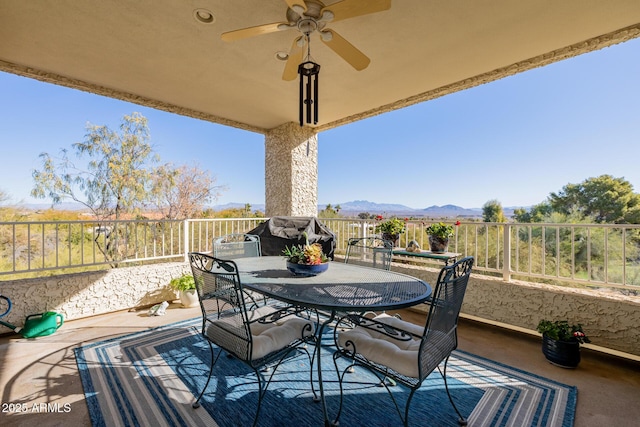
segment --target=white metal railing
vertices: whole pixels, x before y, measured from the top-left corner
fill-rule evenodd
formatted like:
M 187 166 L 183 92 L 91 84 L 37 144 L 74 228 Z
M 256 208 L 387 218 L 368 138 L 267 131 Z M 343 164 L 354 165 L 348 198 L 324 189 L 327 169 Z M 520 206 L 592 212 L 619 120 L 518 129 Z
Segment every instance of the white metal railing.
M 476 257 L 474 271 L 501 277 L 507 281 L 513 278 L 528 280 L 617 288 L 636 293 L 640 291 L 640 225 L 566 224 L 538 224 L 463 222 L 455 229 L 455 236 L 450 239 L 449 251 Z M 103 265 L 115 267 L 124 264 L 186 259 L 188 251 L 211 252 L 214 237 L 226 234 L 249 232 L 266 218 L 234 218 L 229 219 L 193 219 L 182 221 L 155 220 L 23 222 L 0 222 L 0 277 L 12 278 L 16 275 L 46 271 L 56 274 Z M 376 220 L 346 219 L 321 219 L 321 221 L 336 234 L 336 253 L 344 253 L 348 239 L 375 234 Z M 415 240 L 424 248 L 428 248 L 428 238 L 425 229 L 432 221 L 408 220 L 406 230 L 400 237 L 399 245 L 404 248 L 410 240 Z M 437 261 L 416 260 L 415 262 L 437 265 Z
M 506 281 L 516 278 L 528 280 L 626 289 L 635 293 L 640 292 L 640 225 L 595 224 L 499 223 L 463 222 L 455 228 L 455 235 L 450 239 L 449 251 L 475 257 L 474 271 L 500 276 Z M 336 234 L 338 250 L 344 250 L 349 238 L 375 234 L 376 220 L 324 219 L 324 223 Z M 425 230 L 434 221 L 418 220 L 407 220 L 405 232 L 400 236 L 399 246 L 404 247 L 413 239 L 424 249 L 428 249 L 428 236 Z M 420 260 L 414 262 L 432 264 L 437 262 Z
M 181 221 L 124 220 L 125 221 L 61 221 L 39 222 L 0 222 L 0 275 L 51 270 L 67 270 L 108 264 L 114 266 L 125 263 L 151 261 L 174 258 L 182 255 L 184 251 L 181 238 L 184 228 Z
M 212 244 L 214 237 L 222 236 L 227 234 L 240 233 L 247 233 L 266 220 L 265 218 L 247 218 L 245 219 L 194 219 L 185 221 L 185 229 L 189 231 L 184 234 L 189 236 L 188 249 L 185 254 L 190 251 L 203 252 L 209 252 L 213 251 Z
M 71 272 L 98 266 L 108 265 L 114 267 L 125 264 L 186 259 L 186 255 L 190 250 L 203 251 L 210 251 L 213 237 L 225 234 L 247 232 L 265 219 L 260 218 L 240 219 L 188 220 L 184 221 L 174 220 L 74 221 L 26 222 L 0 222 L 0 277 L 21 274 L 48 271 L 55 273 Z

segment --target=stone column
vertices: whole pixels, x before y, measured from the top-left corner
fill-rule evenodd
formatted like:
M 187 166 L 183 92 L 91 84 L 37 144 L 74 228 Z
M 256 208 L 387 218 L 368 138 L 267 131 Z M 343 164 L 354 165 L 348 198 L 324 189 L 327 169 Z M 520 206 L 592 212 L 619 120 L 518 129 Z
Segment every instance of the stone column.
M 317 133 L 310 127 L 300 127 L 298 123 L 290 122 L 273 129 L 265 134 L 265 215 L 269 217 L 274 216 L 317 216 Z

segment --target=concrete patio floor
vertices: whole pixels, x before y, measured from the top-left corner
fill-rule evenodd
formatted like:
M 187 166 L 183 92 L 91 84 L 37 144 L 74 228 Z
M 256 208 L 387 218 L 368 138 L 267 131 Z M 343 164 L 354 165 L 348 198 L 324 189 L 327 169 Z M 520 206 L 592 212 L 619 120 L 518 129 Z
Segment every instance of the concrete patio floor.
M 199 308 L 181 308 L 179 304 L 172 304 L 164 317 L 149 317 L 147 309 L 120 312 L 67 322 L 53 335 L 30 340 L 24 339 L 16 334 L 0 335 L 0 380 L 1 398 L 0 427 L 21 426 L 90 426 L 91 424 L 73 351 L 75 347 L 199 316 Z M 583 349 L 581 365 L 575 370 L 559 368 L 548 363 L 542 354 L 539 338 L 461 319 L 459 329 L 460 349 L 564 383 L 578 386 L 578 400 L 575 427 L 630 427 L 640 425 L 640 363 Z M 404 319 L 421 323 L 422 314 L 404 311 L 402 315 Z

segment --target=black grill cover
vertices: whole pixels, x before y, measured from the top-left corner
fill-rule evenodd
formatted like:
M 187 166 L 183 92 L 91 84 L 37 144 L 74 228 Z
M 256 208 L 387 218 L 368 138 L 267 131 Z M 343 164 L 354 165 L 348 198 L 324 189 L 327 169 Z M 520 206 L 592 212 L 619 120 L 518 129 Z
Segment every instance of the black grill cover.
M 323 224 L 316 217 L 273 217 L 268 220 L 247 233 L 259 236 L 263 256 L 272 256 L 283 255 L 283 250 L 294 245 L 303 245 L 306 243 L 302 232 L 306 232 L 310 244 L 318 242 L 322 245 L 323 253 L 333 260 L 336 243 L 335 235 Z

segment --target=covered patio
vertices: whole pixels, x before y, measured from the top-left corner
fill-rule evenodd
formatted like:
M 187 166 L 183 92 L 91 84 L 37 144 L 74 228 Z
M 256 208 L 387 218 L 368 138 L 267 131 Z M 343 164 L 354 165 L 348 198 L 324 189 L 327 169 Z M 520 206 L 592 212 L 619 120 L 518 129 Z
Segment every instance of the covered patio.
M 640 33 L 640 4 L 631 0 L 618 1 L 613 5 L 595 1 L 544 2 L 425 2 L 421 0 L 331 1 L 272 0 L 208 1 L 186 4 L 166 0 L 150 2 L 4 2 L 0 7 L 0 70 L 257 133 L 265 136 L 265 185 L 266 215 L 316 216 L 317 205 L 317 173 L 318 137 L 324 131 L 373 116 L 429 100 L 638 37 Z M 321 66 L 317 121 L 299 126 L 299 100 L 298 78 L 283 80 L 289 54 L 299 59 L 301 49 L 292 43 L 302 34 L 295 24 L 304 15 L 287 13 L 288 5 L 302 14 L 305 8 L 325 33 L 328 29 L 351 45 L 332 45 L 314 32 L 310 34 L 311 58 Z M 222 34 L 257 26 L 245 39 L 242 34 L 222 39 Z M 326 10 L 335 15 L 320 15 Z
M 25 404 L 30 408 L 34 405 L 68 406 L 68 411 L 40 413 L 36 412 L 0 413 L 0 420 L 3 426 L 58 425 L 91 426 L 82 386 L 73 351 L 75 347 L 199 316 L 199 308 L 181 308 L 179 303 L 170 306 L 165 317 L 149 317 L 146 310 L 118 312 L 69 322 L 54 335 L 41 338 L 34 342 L 14 336 L 0 337 L 0 358 L 3 362 L 0 374 L 0 385 L 3 403 Z M 637 404 L 637 392 L 640 387 L 640 373 L 638 363 L 583 349 L 581 366 L 577 370 L 559 368 L 548 363 L 540 353 L 540 339 L 462 319 L 459 327 L 460 349 L 557 381 L 577 386 L 578 392 L 575 426 L 586 427 L 619 426 L 635 426 L 640 416 L 640 408 Z M 402 318 L 420 323 L 422 314 L 404 310 Z
M 207 0 L 184 3 L 172 0 L 124 2 L 117 1 L 81 2 L 48 0 L 39 2 L 8 1 L 0 3 L 0 70 L 264 135 L 266 216 L 317 216 L 318 145 L 321 132 L 380 114 L 427 101 L 551 63 L 640 37 L 640 1 L 624 0 L 611 3 L 598 1 L 536 2 L 491 1 L 429 2 L 422 0 L 393 0 L 389 9 L 360 15 L 357 9 L 367 2 L 344 2 L 357 8 L 349 17 L 325 24 L 372 60 L 360 72 L 315 34 L 311 39 L 313 59 L 321 65 L 318 122 L 300 126 L 298 80 L 283 80 L 284 62 L 300 32 L 294 28 L 231 41 L 221 40 L 222 33 L 264 24 L 285 22 L 287 7 L 303 7 L 299 0 Z M 46 414 L 47 425 L 90 425 L 72 349 L 80 345 L 199 315 L 197 309 L 180 309 L 173 305 L 165 317 L 148 317 L 145 311 L 122 311 L 70 321 L 56 334 L 33 342 L 13 336 L 0 337 L 2 403 L 71 403 L 71 412 Z M 640 379 L 637 362 L 586 349 L 580 370 L 563 370 L 548 364 L 541 355 L 539 338 L 466 319 L 460 326 L 460 349 L 579 387 L 576 426 L 635 425 L 640 415 L 636 402 Z M 17 426 L 43 422 L 43 414 L 0 414 L 1 425 Z M 406 312 L 402 317 L 419 319 L 420 312 Z M 315 8 L 320 2 L 307 0 L 304 7 Z M 323 1 L 328 10 L 340 1 Z M 383 8 L 385 1 L 371 1 Z

